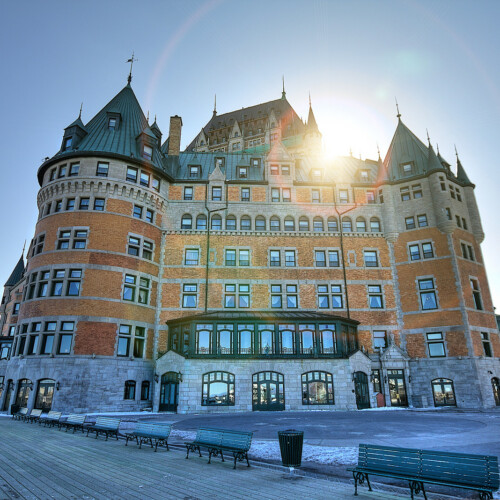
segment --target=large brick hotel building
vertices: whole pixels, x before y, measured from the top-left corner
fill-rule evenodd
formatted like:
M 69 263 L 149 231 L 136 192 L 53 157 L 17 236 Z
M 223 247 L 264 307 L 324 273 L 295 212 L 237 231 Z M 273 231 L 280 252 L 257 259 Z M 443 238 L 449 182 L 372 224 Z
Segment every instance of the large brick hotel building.
M 182 119 L 174 115 L 170 120 L 169 137 L 164 141 L 157 123 L 148 124 L 129 82 L 87 125 L 79 117 L 65 129 L 60 151 L 39 166 L 38 220 L 26 260 L 22 256 L 5 286 L 0 311 L 0 410 L 8 410 L 11 404 L 66 411 L 154 410 L 187 412 L 259 410 L 353 409 L 379 405 L 490 407 L 500 404 L 500 342 L 480 246 L 484 236 L 472 184 L 458 158 L 456 169 L 409 130 L 399 115 L 395 133 L 384 160 L 362 160 L 350 156 L 327 162 L 321 155 L 321 136 L 311 107 L 305 124 L 297 115 L 282 92 L 282 98 L 221 115 L 216 112 L 184 152 L 180 152 Z

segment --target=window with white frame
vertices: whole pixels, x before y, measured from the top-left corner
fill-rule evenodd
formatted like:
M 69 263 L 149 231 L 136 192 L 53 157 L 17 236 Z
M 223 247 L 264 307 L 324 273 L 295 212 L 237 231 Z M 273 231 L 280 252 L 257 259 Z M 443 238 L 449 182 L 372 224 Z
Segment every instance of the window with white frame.
M 383 300 L 382 289 L 381 285 L 368 285 L 368 295 L 369 307 L 372 309 L 381 309 L 384 307 Z
M 271 284 L 271 308 L 279 308 L 296 309 L 298 306 L 297 284 L 287 284 L 283 285 L 279 284 Z
M 189 248 L 185 250 L 185 265 L 188 266 L 195 266 L 199 265 L 199 249 L 195 248 Z
M 150 288 L 151 280 L 147 278 L 129 274 L 125 274 L 123 292 L 123 300 L 133 302 L 137 302 L 140 304 L 147 305 L 149 300 Z
M 63 229 L 59 231 L 56 246 L 58 250 L 62 250 L 75 249 L 79 250 L 86 249 L 87 243 L 88 233 L 88 229 Z
M 197 308 L 197 302 L 198 284 L 183 284 L 182 292 L 182 308 Z
M 432 310 L 438 308 L 436 292 L 435 286 L 433 278 L 427 278 L 418 280 L 418 285 L 420 297 L 421 306 L 422 310 Z
M 427 349 L 428 347 L 429 357 L 445 357 L 446 355 L 444 340 L 442 332 L 429 332 L 431 333 L 426 333 Z
M 387 346 L 387 333 L 386 331 L 378 330 L 374 330 L 373 333 L 373 348 L 376 349 L 385 349 Z
M 135 358 L 143 358 L 145 355 L 145 351 L 146 331 L 145 327 L 138 326 L 134 327 L 130 325 L 120 325 L 118 334 L 117 355 L 119 357 L 127 357 L 132 356 Z
M 130 255 L 137 257 L 141 257 L 148 260 L 152 260 L 153 254 L 153 242 L 145 239 L 142 237 L 133 235 L 129 235 L 128 239 L 127 252 Z
M 364 255 L 364 259 L 365 267 L 377 267 L 379 266 L 377 253 L 375 250 L 365 250 L 363 251 Z
M 330 307 L 334 309 L 339 309 L 343 308 L 343 304 L 342 285 L 334 284 L 329 285 L 317 285 L 318 305 L 319 309 L 329 309 Z
M 224 308 L 250 308 L 250 284 L 226 284 L 224 290 Z

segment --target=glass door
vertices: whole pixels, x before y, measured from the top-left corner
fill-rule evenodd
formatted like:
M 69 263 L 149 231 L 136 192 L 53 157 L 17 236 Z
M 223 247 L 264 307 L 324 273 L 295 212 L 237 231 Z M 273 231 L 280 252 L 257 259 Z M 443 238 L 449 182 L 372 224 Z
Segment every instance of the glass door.
M 253 395 L 252 399 L 253 405 L 253 410 L 268 411 L 280 411 L 285 409 L 284 396 L 284 377 L 282 374 L 275 372 L 260 372 L 253 375 Z
M 453 382 L 448 379 L 436 379 L 432 381 L 432 388 L 435 406 L 456 406 L 456 400 L 454 390 Z
M 6 390 L 5 398 L 4 400 L 3 411 L 7 411 L 9 410 L 10 402 L 12 396 L 14 385 L 13 381 L 9 380 L 7 383 Z
M 169 411 L 176 412 L 178 403 L 178 373 L 174 372 L 168 372 L 163 375 L 161 379 L 160 398 L 159 411 Z
M 360 409 L 370 408 L 369 392 L 368 379 L 367 375 L 363 372 L 358 371 L 354 373 L 353 378 L 354 378 L 355 392 L 357 408 Z
M 15 404 L 21 408 L 23 407 L 27 407 L 29 396 L 33 385 L 31 381 L 32 380 L 24 379 L 19 380 L 19 385 Z
M 391 406 L 405 407 L 408 406 L 408 402 L 405 384 L 404 371 L 402 370 L 387 370 L 388 381 Z
M 48 412 L 51 410 L 54 391 L 55 381 L 51 379 L 44 379 L 39 382 L 38 389 L 36 396 L 35 404 L 34 408 L 40 409 L 44 412 Z

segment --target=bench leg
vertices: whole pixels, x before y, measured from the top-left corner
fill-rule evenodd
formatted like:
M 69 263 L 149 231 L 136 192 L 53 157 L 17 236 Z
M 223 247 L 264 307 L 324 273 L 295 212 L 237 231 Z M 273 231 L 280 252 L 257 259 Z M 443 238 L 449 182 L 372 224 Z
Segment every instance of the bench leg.
M 355 484 L 355 491 L 354 495 L 356 496 L 358 495 L 357 490 L 358 483 L 360 485 L 364 484 L 365 480 L 367 481 L 367 484 L 370 492 L 372 489 L 369 481 L 368 474 L 362 472 L 354 471 L 353 472 L 353 476 Z
M 411 492 L 411 499 L 414 500 L 414 495 L 418 495 L 421 491 L 422 492 L 425 500 L 427 500 L 426 492 L 425 491 L 423 482 L 417 481 L 409 481 L 409 485 Z
M 492 500 L 493 498 L 493 492 L 479 491 L 479 499 L 482 500 Z
M 189 445 L 186 445 L 187 450 L 187 454 L 185 458 L 188 459 L 189 457 L 189 453 L 190 449 Z
M 248 454 L 246 451 L 245 456 L 247 463 L 247 467 L 250 467 L 248 456 Z
M 165 440 L 165 445 L 167 449 L 167 451 L 169 451 L 168 440 Z
M 142 443 L 143 441 L 142 436 L 141 438 L 138 442 L 140 450 L 141 448 L 142 450 Z
M 156 439 L 155 442 L 155 447 L 154 451 L 157 452 L 158 443 L 158 439 Z
M 128 446 L 128 443 L 129 437 L 130 436 L 126 435 L 126 446 Z
M 153 439 L 151 438 L 149 438 L 150 443 L 151 447 L 152 449 L 153 447 Z

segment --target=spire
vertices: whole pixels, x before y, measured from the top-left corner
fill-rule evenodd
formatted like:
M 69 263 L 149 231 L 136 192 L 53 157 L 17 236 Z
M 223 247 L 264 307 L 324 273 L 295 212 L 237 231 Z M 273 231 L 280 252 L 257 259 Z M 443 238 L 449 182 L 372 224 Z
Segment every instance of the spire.
M 401 114 L 399 108 L 398 102 L 396 96 L 395 98 L 397 113 L 397 115 L 396 115 L 399 120 L 401 118 Z
M 428 129 L 426 129 L 426 133 L 429 147 L 431 147 L 431 143 L 429 134 Z
M 309 110 L 307 123 L 307 127 L 308 131 L 315 132 L 319 132 L 319 131 L 312 108 L 311 101 L 311 97 L 309 92 Z
M 381 162 L 381 157 L 379 145 L 377 142 L 377 149 L 378 157 L 378 161 Z
M 282 77 L 282 99 L 286 99 L 285 85 L 284 82 L 284 74 Z
M 132 73 L 133 63 L 139 59 L 137 59 L 134 58 L 134 51 L 132 54 L 132 57 L 127 60 L 126 63 L 129 63 L 130 61 L 130 70 L 127 81 L 128 85 L 130 85 L 132 80 Z
M 216 103 L 216 93 L 214 96 L 214 103 L 213 116 L 214 118 L 217 114 Z
M 429 140 L 428 157 L 427 167 L 426 169 L 428 172 L 433 170 L 440 169 L 442 170 L 444 168 L 442 164 L 439 160 Z
M 457 150 L 456 145 L 455 146 L 455 150 L 457 162 L 457 175 L 456 173 L 457 180 L 464 184 L 474 186 L 472 182 L 469 179 L 461 163 Z
M 23 250 L 23 254 L 20 258 L 14 269 L 5 284 L 5 287 L 10 287 L 14 286 L 21 280 L 23 276 L 25 271 L 24 256 L 24 247 Z
M 83 107 L 83 101 L 81 104 L 78 118 L 81 120 L 82 109 Z

